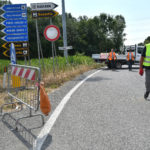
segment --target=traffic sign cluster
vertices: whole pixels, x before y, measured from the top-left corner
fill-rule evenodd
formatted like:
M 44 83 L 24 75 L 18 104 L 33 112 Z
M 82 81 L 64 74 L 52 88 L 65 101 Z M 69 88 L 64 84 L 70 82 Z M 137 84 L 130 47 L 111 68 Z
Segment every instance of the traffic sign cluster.
M 28 30 L 27 15 L 27 5 L 25 4 L 11 4 L 13 5 L 8 4 L 6 5 L 4 5 L 0 8 L 5 12 L 0 16 L 5 19 L 2 23 L 1 21 L 1 25 L 5 26 L 5 28 L 0 31 L 7 35 L 3 36 L 5 37 L 0 38 L 5 41 L 5 42 L 2 47 L 6 49 L 3 53 L 5 56 L 9 56 L 10 46 L 9 47 L 10 43 L 14 43 L 16 49 L 16 43 L 17 45 L 21 42 L 22 43 L 23 41 L 24 45 L 27 45 L 26 47 L 18 47 L 16 50 L 18 51 L 15 53 L 23 56 L 24 55 L 23 50 L 28 51 Z M 4 46 L 4 45 L 8 45 L 6 46 L 8 47 Z
M 59 12 L 52 10 L 58 6 L 59 5 L 49 2 L 47 3 L 31 3 L 32 17 L 35 19 L 40 18 L 51 17 L 56 16 L 60 13 L 57 13 Z

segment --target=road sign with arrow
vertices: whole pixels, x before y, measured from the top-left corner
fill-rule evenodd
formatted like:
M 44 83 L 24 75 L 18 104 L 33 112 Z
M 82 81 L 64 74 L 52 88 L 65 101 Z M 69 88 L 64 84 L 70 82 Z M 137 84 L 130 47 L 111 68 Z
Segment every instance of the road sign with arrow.
M 32 12 L 32 16 L 34 19 L 39 18 L 53 17 L 58 15 L 59 13 L 58 12 L 53 10 L 48 10 L 50 11 L 34 11 Z
M 5 4 L 7 5 L 4 5 L 0 8 L 4 11 L 10 11 L 8 12 L 21 11 L 28 9 L 27 8 L 26 4 L 12 4 L 14 5 L 10 4 Z
M 47 3 L 31 3 L 31 10 L 34 11 L 47 10 L 51 10 L 57 7 L 59 5 L 49 2 Z

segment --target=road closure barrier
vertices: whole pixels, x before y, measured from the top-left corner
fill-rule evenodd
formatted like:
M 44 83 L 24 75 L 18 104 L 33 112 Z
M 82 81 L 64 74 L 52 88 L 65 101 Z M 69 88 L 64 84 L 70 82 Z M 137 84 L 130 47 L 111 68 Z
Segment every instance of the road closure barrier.
M 49 100 L 47 95 L 43 86 L 41 86 L 41 92 L 40 91 L 41 74 L 40 69 L 41 68 L 22 65 L 20 65 L 12 64 L 8 66 L 8 72 L 7 70 L 8 78 L 8 94 L 9 100 L 7 100 L 7 103 L 3 104 L 0 108 L 0 116 L 2 116 L 2 121 L 13 128 L 13 129 L 18 131 L 19 132 L 25 132 L 22 130 L 25 130 L 28 134 L 32 135 L 31 129 L 39 128 L 43 126 L 44 124 L 44 118 L 43 114 L 39 113 L 37 114 L 38 109 L 39 111 L 39 105 L 42 109 L 41 110 L 46 116 L 50 112 L 51 108 Z M 34 120 L 39 120 L 35 122 L 39 125 L 32 127 L 29 126 L 28 128 L 23 127 L 22 122 L 27 122 L 26 123 L 30 120 L 30 121 L 31 126 Z M 41 107 L 40 104 L 40 93 L 44 92 L 43 93 L 44 98 L 42 98 Z M 31 137 L 35 138 L 35 135 Z M 29 136 L 24 136 L 27 137 Z

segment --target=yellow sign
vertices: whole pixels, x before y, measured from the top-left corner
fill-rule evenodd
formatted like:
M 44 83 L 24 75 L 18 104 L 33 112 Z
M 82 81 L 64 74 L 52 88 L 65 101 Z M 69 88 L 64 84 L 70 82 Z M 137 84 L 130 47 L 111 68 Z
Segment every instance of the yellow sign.
M 15 46 L 16 51 L 17 50 L 21 50 L 28 49 L 28 42 L 15 42 L 14 44 Z M 11 43 L 7 42 L 8 43 L 5 43 L 1 46 L 6 49 L 10 49 L 10 47 Z
M 28 54 L 28 50 L 22 49 L 24 50 L 16 50 L 16 57 L 21 57 L 29 55 Z M 4 56 L 9 57 L 10 57 L 10 56 L 9 52 L 10 54 L 9 50 L 10 52 L 9 48 L 7 51 L 6 49 L 3 53 Z M 26 55 L 25 53 L 24 55 L 24 51 L 27 51 Z
M 21 83 L 20 81 L 20 77 L 18 76 L 11 75 L 13 76 L 11 76 L 12 78 L 12 87 L 15 88 L 20 87 Z
M 51 17 L 57 16 L 59 13 L 58 12 L 53 10 L 48 10 L 50 11 L 32 11 L 32 17 L 36 19 L 36 18 L 40 18 Z

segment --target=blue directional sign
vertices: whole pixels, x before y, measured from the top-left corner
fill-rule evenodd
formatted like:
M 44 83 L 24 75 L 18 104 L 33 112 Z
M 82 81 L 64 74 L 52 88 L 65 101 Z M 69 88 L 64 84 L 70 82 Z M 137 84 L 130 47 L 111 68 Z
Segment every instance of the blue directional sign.
M 21 20 L 17 19 L 19 20 L 6 20 L 0 23 L 3 25 L 7 27 L 13 27 L 16 26 L 14 27 L 23 26 L 27 26 L 28 22 L 27 24 L 27 20 Z
M 2 36 L 2 40 L 9 42 L 17 42 L 28 41 L 28 34 L 23 34 L 25 35 L 20 34 L 18 35 L 7 35 L 3 37 Z
M 0 8 L 4 11 L 8 11 L 12 12 L 17 11 L 23 11 L 27 10 L 27 5 L 25 4 L 15 4 L 11 5 L 7 4 L 9 5 L 4 5 Z
M 5 19 L 21 19 L 26 20 L 27 18 L 27 11 L 19 11 L 21 12 L 17 11 L 19 12 L 12 12 L 14 13 L 10 12 L 6 12 L 0 16 L 3 17 Z
M 13 28 L 5 28 L 2 30 L 1 31 L 6 34 L 27 34 L 28 32 L 28 28 L 26 27 L 15 27 Z
M 16 54 L 15 47 L 13 43 L 11 43 L 10 52 L 11 65 L 12 64 L 16 64 Z

